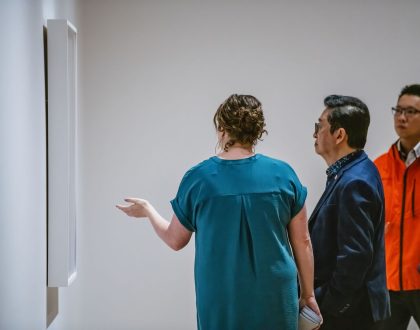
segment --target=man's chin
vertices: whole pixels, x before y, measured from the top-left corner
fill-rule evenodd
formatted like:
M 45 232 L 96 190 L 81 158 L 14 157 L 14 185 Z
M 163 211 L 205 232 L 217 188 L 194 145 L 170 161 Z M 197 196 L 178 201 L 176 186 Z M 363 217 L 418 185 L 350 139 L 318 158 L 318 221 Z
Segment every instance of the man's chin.
M 403 138 L 407 138 L 409 137 L 408 135 L 410 134 L 407 134 L 407 130 L 402 128 L 396 128 L 395 130 L 397 134 L 399 137 L 405 139 Z

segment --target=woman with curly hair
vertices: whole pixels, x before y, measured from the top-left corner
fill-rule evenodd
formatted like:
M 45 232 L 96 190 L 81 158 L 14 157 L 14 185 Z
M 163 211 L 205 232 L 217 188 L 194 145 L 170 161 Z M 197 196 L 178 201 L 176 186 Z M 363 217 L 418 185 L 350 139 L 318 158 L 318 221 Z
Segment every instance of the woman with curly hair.
M 116 206 L 131 217 L 148 217 L 158 236 L 174 250 L 183 249 L 195 232 L 195 276 L 197 319 L 197 328 L 204 330 L 297 330 L 298 308 L 306 305 L 319 314 L 313 291 L 313 254 L 307 226 L 305 202 L 307 193 L 292 168 L 285 162 L 255 153 L 254 148 L 266 130 L 261 103 L 254 96 L 233 94 L 222 103 L 214 116 L 214 124 L 217 131 L 220 152 L 190 169 L 184 176 L 176 196 L 171 202 L 174 213 L 171 223 L 164 219 L 147 200 L 134 198 L 126 199 L 130 204 Z M 298 299 L 297 274 L 300 282 L 300 299 Z

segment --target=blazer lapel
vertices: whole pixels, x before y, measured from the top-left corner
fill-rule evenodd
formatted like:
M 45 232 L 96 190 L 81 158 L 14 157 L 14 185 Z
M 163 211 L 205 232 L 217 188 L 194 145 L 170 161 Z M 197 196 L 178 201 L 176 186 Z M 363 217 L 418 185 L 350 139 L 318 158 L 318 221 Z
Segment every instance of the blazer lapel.
M 323 205 L 334 189 L 334 188 L 336 184 L 339 180 L 339 177 L 341 177 L 341 173 L 340 175 L 336 175 L 336 176 L 333 182 L 330 183 L 325 189 L 313 212 L 312 213 L 308 221 L 308 223 L 312 222 L 316 217 L 319 210 Z
M 334 189 L 335 186 L 342 176 L 344 172 L 358 163 L 368 157 L 367 156 L 364 152 L 360 155 L 360 156 L 353 161 L 343 167 L 335 177 L 333 182 L 332 182 L 327 186 L 322 195 L 310 217 L 308 221 L 308 223 L 312 222 L 316 217 L 320 208 L 321 208 Z

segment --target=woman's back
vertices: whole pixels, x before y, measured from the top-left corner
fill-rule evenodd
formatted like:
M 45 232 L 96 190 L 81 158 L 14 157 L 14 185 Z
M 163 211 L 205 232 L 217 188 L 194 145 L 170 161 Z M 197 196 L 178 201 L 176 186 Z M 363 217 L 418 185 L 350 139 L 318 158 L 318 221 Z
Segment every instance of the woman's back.
M 175 213 L 182 224 L 196 234 L 196 248 L 195 273 L 198 317 L 198 329 L 295 329 L 297 310 L 296 270 L 287 236 L 287 224 L 302 209 L 306 196 L 306 189 L 302 186 L 293 170 L 284 162 L 258 154 L 248 158 L 236 160 L 229 160 L 213 157 L 199 164 L 186 173 L 180 186 L 177 196 L 172 202 Z

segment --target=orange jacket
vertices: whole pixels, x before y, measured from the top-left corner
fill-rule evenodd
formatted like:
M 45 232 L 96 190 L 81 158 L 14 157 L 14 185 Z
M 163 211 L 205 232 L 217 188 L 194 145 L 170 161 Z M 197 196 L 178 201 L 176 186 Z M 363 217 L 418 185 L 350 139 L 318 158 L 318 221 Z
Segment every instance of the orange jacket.
M 380 173 L 384 187 L 385 197 L 385 243 L 386 259 L 387 281 L 388 289 L 393 291 L 410 290 L 420 290 L 420 158 L 417 158 L 408 168 L 400 157 L 395 143 L 387 152 L 374 161 Z

